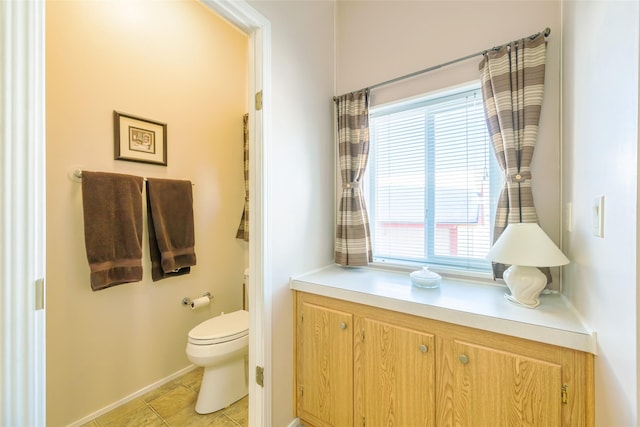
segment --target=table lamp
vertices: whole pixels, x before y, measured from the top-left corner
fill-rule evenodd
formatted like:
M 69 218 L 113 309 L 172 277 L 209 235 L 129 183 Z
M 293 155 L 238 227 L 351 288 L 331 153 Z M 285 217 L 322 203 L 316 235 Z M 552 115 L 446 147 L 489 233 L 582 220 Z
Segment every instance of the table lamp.
M 510 265 L 503 273 L 503 278 L 512 295 L 504 295 L 510 301 L 531 308 L 536 308 L 540 303 L 537 297 L 547 284 L 547 278 L 537 267 L 548 267 L 565 265 L 569 263 L 568 259 L 545 233 L 537 223 L 510 223 L 489 251 L 486 258 L 494 262 Z

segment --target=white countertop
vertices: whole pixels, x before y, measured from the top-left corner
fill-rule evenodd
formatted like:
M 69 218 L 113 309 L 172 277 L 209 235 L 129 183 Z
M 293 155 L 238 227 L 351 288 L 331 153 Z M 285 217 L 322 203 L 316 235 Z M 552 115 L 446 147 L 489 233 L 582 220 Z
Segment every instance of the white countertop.
M 350 268 L 334 265 L 290 279 L 291 289 L 325 296 L 451 323 L 490 331 L 588 352 L 596 354 L 596 334 L 586 328 L 565 297 L 559 294 L 540 295 L 540 307 L 533 309 L 519 306 L 505 300 L 504 295 L 509 290 L 502 286 L 473 283 L 467 280 L 442 278 L 439 288 L 428 289 L 412 286 L 409 273 L 383 270 L 366 267 Z

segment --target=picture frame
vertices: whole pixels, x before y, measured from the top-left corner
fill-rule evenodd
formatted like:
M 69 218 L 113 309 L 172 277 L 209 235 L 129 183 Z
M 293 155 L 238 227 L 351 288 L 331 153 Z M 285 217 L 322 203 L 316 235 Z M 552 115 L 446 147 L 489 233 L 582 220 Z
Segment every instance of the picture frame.
M 113 112 L 114 122 L 114 159 L 161 165 L 167 166 L 167 124 L 116 111 Z

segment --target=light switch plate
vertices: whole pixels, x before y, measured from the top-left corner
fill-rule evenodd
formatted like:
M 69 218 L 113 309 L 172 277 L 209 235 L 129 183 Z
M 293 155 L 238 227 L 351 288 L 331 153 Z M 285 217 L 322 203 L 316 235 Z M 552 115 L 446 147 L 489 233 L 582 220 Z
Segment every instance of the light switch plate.
M 598 236 L 596 237 L 604 238 L 604 196 L 600 196 L 593 199 L 592 208 L 592 227 L 593 235 Z

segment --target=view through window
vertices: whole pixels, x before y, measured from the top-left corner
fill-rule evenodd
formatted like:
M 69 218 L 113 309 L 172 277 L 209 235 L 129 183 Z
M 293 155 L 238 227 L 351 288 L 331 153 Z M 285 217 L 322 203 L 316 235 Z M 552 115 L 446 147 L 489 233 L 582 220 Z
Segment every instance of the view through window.
M 367 196 L 373 242 L 374 258 L 379 261 L 409 261 L 482 270 L 490 270 L 490 263 L 484 259 L 491 245 L 492 221 L 501 185 L 502 175 L 492 152 L 486 125 L 479 83 L 474 87 L 438 96 L 406 101 L 371 109 L 370 114 L 371 141 Z

